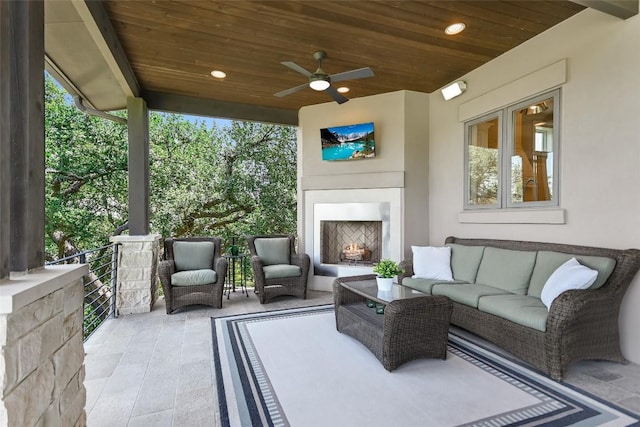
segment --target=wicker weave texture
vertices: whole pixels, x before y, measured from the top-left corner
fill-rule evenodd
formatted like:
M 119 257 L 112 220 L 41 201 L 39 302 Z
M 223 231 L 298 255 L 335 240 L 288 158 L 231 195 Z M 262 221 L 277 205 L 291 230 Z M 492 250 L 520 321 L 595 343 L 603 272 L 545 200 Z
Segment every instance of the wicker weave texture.
M 221 256 L 221 239 L 217 237 L 192 237 L 179 239 L 169 238 L 164 240 L 164 254 L 163 259 L 158 266 L 158 273 L 164 293 L 167 314 L 171 314 L 176 310 L 182 307 L 192 305 L 207 305 L 216 308 L 222 308 L 222 297 L 224 289 L 224 284 L 227 272 L 227 260 Z M 212 261 L 212 269 L 216 271 L 217 279 L 215 283 L 197 286 L 171 286 L 171 276 L 176 272 L 173 253 L 173 243 L 176 241 L 193 242 L 199 242 L 206 241 L 214 243 L 214 257 Z
M 561 380 L 570 364 L 579 360 L 597 359 L 624 362 L 620 348 L 618 322 L 621 300 L 640 266 L 640 251 L 636 249 L 622 250 L 541 242 L 497 240 L 489 239 L 464 239 L 449 237 L 445 242 L 465 245 L 488 246 L 506 249 L 533 251 L 545 250 L 572 254 L 609 257 L 616 260 L 616 265 L 605 285 L 596 290 L 574 290 L 565 292 L 555 299 L 550 308 L 545 332 L 522 326 L 501 318 L 455 302 L 451 323 L 475 333 L 508 351 L 546 373 L 554 379 Z M 400 264 L 405 271 L 399 278 L 400 282 L 405 278 L 413 275 L 412 261 L 406 260 Z
M 246 237 L 251 257 L 251 265 L 254 276 L 255 288 L 261 303 L 264 304 L 275 297 L 283 295 L 295 296 L 306 300 L 307 288 L 307 283 L 310 266 L 310 257 L 306 254 L 297 254 L 295 250 L 295 236 L 291 234 L 284 234 L 282 235 L 255 235 Z M 290 243 L 290 264 L 300 267 L 302 274 L 297 277 L 278 278 L 266 279 L 263 268 L 264 266 L 262 259 L 258 256 L 255 245 L 255 240 L 261 238 L 288 238 Z
M 390 371 L 409 361 L 420 358 L 446 358 L 449 324 L 452 312 L 452 303 L 447 297 L 433 296 L 395 300 L 388 304 L 383 315 L 376 314 L 374 310 L 365 305 L 366 298 L 344 287 L 341 282 L 372 279 L 376 276 L 366 275 L 337 278 L 334 282 L 333 287 L 337 330 L 354 338 L 367 347 L 380 361 L 385 368 Z

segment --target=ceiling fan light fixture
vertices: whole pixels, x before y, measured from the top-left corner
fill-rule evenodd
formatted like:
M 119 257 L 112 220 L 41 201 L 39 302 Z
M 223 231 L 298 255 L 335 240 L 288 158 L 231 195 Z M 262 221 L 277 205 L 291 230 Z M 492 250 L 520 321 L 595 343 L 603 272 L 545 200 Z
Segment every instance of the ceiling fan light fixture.
M 323 91 L 327 89 L 330 85 L 330 81 L 320 78 L 316 79 L 309 82 L 309 87 L 314 90 L 319 91 Z
M 458 81 L 443 88 L 441 92 L 445 100 L 447 101 L 460 95 L 467 89 L 467 84 L 463 81 Z
M 466 25 L 462 22 L 458 22 L 450 25 L 445 28 L 445 34 L 450 35 L 455 35 L 460 33 L 465 29 Z

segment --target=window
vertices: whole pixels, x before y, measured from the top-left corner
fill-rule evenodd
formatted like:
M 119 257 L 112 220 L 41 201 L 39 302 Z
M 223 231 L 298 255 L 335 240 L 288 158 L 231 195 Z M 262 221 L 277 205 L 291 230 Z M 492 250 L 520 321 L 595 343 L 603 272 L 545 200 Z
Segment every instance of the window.
M 465 123 L 465 209 L 490 208 L 508 208 L 542 206 L 558 206 L 558 167 L 559 89 L 511 106 Z

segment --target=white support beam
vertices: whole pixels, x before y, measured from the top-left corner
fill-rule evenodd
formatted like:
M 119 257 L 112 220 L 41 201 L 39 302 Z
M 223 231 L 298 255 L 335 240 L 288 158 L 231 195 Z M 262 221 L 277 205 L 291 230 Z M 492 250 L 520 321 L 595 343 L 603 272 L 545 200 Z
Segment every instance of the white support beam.
M 211 100 L 183 95 L 172 94 L 152 91 L 145 91 L 143 96 L 147 103 L 149 109 L 184 114 L 189 114 L 230 119 L 251 121 L 298 126 L 298 111 L 266 107 L 216 100 Z
M 627 19 L 638 14 L 639 12 L 639 0 L 572 0 L 573 2 L 611 15 L 623 19 Z
M 81 0 L 72 0 L 73 5 L 85 24 L 95 43 L 121 87 L 124 93 L 128 96 L 135 97 L 140 96 L 141 89 L 139 84 L 122 46 L 104 7 L 101 1 Z

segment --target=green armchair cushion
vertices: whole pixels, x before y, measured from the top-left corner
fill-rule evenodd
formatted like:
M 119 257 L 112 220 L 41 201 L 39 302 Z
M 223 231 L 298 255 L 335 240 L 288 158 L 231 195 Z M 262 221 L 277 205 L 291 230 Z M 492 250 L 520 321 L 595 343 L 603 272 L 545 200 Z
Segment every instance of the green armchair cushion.
M 193 242 L 175 241 L 173 244 L 174 264 L 175 262 L 176 271 L 211 269 L 213 265 L 215 246 L 213 242 Z
M 192 286 L 212 284 L 217 283 L 217 274 L 214 270 L 208 269 L 199 269 L 197 270 L 192 270 L 176 272 L 171 277 L 171 286 Z
M 525 295 L 528 289 L 530 280 L 536 259 L 537 252 L 533 251 L 524 251 L 510 250 L 490 247 L 486 247 L 480 264 L 475 283 L 499 288 L 515 294 Z
M 288 238 L 285 237 L 281 238 L 257 238 L 254 243 L 257 255 L 261 258 L 265 266 L 281 264 L 290 264 L 290 242 Z
M 606 257 L 573 255 L 565 253 L 550 251 L 539 251 L 534 269 L 532 274 L 531 281 L 527 295 L 534 296 L 540 298 L 545 283 L 554 271 L 563 264 L 572 258 L 575 257 L 579 263 L 599 272 L 595 282 L 590 287 L 590 289 L 596 289 L 602 286 L 610 276 L 617 262 L 614 259 Z
M 296 265 L 284 264 L 276 264 L 272 265 L 269 265 L 262 267 L 265 275 L 265 279 L 287 278 L 290 277 L 297 277 L 301 276 L 302 272 L 300 267 Z

